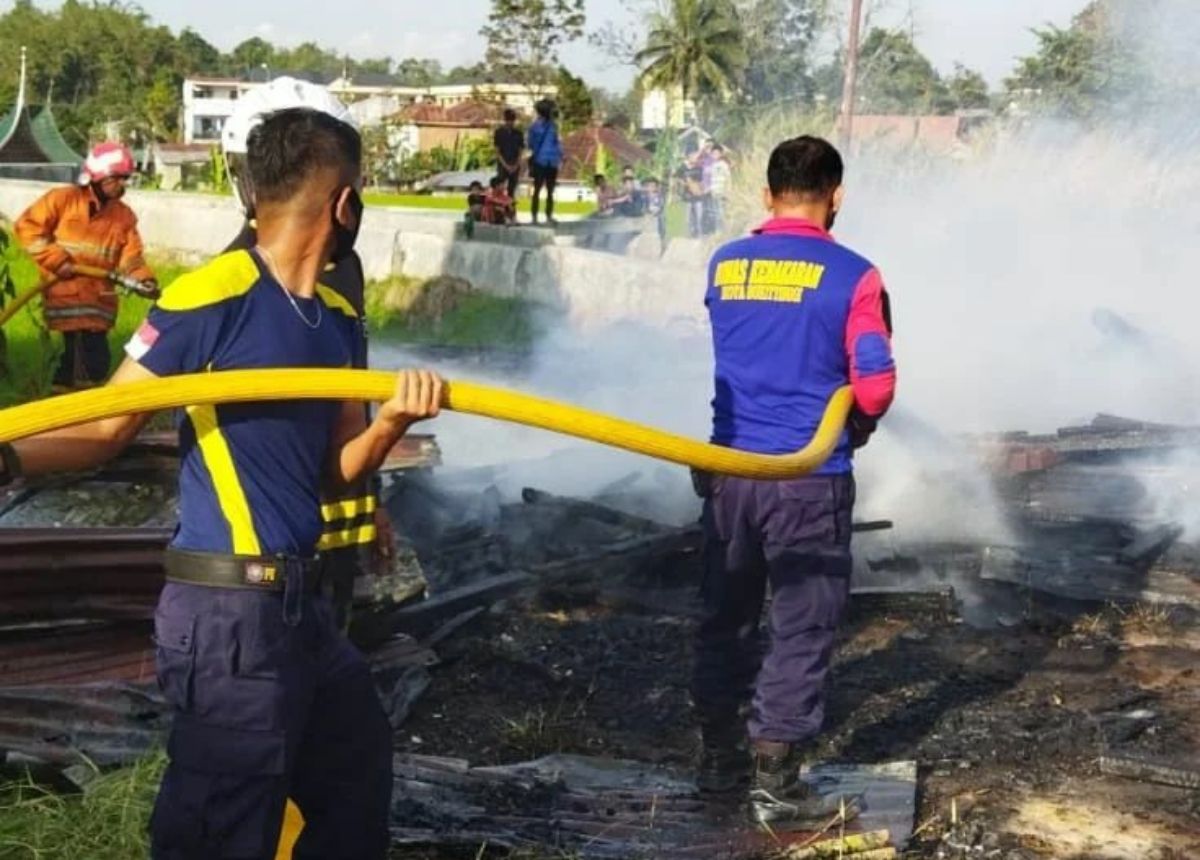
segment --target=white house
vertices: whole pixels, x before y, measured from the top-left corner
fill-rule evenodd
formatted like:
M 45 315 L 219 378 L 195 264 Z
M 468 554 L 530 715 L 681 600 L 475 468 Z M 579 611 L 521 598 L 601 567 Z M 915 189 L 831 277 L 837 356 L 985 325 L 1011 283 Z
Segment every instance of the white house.
M 555 85 L 529 86 L 520 84 L 491 82 L 414 87 L 400 85 L 395 78 L 386 75 L 324 76 L 305 74 L 297 76 L 322 85 L 351 106 L 351 112 L 361 125 L 379 124 L 407 105 L 418 103 L 432 103 L 444 108 L 471 101 L 503 103 L 522 113 L 532 114 L 534 103 L 543 98 L 552 98 L 558 93 Z M 217 143 L 225 120 L 232 114 L 238 99 L 267 80 L 267 74 L 257 72 L 244 78 L 195 76 L 184 79 L 182 114 L 183 143 Z
M 685 127 L 695 122 L 697 114 L 695 100 L 683 98 L 682 89 L 677 86 L 669 90 L 662 88 L 649 89 L 644 92 L 641 105 L 642 115 L 641 127 L 645 130 L 661 130 L 669 128 L 677 129 Z
M 186 78 L 183 83 L 182 113 L 183 142 L 187 144 L 217 142 L 225 121 L 232 113 L 239 98 L 257 84 L 229 78 L 205 77 Z

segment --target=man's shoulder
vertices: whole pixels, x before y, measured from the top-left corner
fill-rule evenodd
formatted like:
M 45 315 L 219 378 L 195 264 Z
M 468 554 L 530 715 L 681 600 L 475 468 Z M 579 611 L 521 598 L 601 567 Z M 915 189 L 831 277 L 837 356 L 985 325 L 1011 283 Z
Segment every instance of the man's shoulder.
M 136 214 L 130 206 L 121 200 L 116 200 L 112 202 L 109 216 L 112 220 L 128 226 L 136 226 L 138 219 Z
M 260 279 L 260 271 L 248 251 L 238 250 L 220 255 L 199 268 L 178 278 L 164 290 L 157 304 L 158 308 L 167 311 L 192 311 L 215 306 L 245 296 Z
M 849 267 L 861 270 L 864 273 L 875 268 L 874 264 L 870 259 L 851 248 L 835 240 L 829 243 L 832 247 L 836 255 L 840 256 L 843 262 Z
M 40 196 L 34 205 L 49 205 L 62 206 L 74 201 L 84 200 L 86 189 L 76 185 L 62 185 L 51 189 Z
M 716 261 L 738 257 L 751 256 L 762 250 L 761 236 L 751 234 L 727 242 L 721 245 L 713 252 L 712 259 Z
M 805 257 L 814 262 L 833 263 L 852 276 L 859 277 L 876 267 L 870 260 L 848 247 L 826 237 L 755 233 L 726 243 L 717 248 L 712 257 L 713 264 L 732 259 L 780 258 L 787 256 Z
M 364 314 L 365 291 L 365 275 L 361 259 L 357 252 L 353 252 L 326 270 L 320 280 L 320 285 L 327 288 L 347 303 L 353 317 L 360 317 Z M 329 306 L 332 299 L 325 302 Z

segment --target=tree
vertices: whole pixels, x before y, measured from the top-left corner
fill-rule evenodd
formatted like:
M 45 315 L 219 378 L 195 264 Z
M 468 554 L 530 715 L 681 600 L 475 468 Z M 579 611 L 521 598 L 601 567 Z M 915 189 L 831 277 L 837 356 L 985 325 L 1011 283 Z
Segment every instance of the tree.
M 493 78 L 486 63 L 481 62 L 468 66 L 457 66 L 450 69 L 443 77 L 443 81 L 447 83 L 466 83 L 473 84 L 491 81 Z
M 594 88 L 590 90 L 594 114 L 602 124 L 627 131 L 634 131 L 640 126 L 641 93 L 636 85 L 623 93 L 616 93 L 600 88 Z
M 984 109 L 988 108 L 991 102 L 987 82 L 979 72 L 956 63 L 954 73 L 946 83 L 951 97 L 957 108 L 961 110 Z
M 245 72 L 275 65 L 276 53 L 275 48 L 269 43 L 258 37 L 253 37 L 236 45 L 230 54 L 230 62 L 231 70 L 235 72 Z
M 749 102 L 763 104 L 782 100 L 811 101 L 815 87 L 810 58 L 826 15 L 826 0 L 739 0 L 740 19 L 745 22 L 745 34 L 748 62 L 745 73 L 744 93 Z
M 557 104 L 559 109 L 562 131 L 567 132 L 589 125 L 592 121 L 594 113 L 594 105 L 591 93 L 583 80 L 573 75 L 565 68 L 559 68 L 557 80 Z
M 486 61 L 494 72 L 529 85 L 544 83 L 552 79 L 559 60 L 558 52 L 561 46 L 582 37 L 585 20 L 583 0 L 493 0 L 488 22 L 479 32 L 487 39 Z
M 354 71 L 365 73 L 391 75 L 393 67 L 393 60 L 389 57 L 382 57 L 380 58 L 371 58 L 360 60 L 356 60 L 352 62 L 352 67 Z
M 152 85 L 142 101 L 142 113 L 146 121 L 146 130 L 151 140 L 166 140 L 174 136 L 178 125 L 180 101 L 179 94 L 179 84 L 170 70 L 165 68 L 159 70 Z
M 1139 62 L 1130 45 L 1121 41 L 1111 24 L 1105 4 L 1094 0 L 1064 29 L 1051 25 L 1033 31 L 1038 41 L 1037 52 L 1019 60 L 1014 74 L 1005 83 L 1009 94 L 1037 111 L 1080 118 L 1090 117 L 1104 106 L 1144 91 L 1145 80 Z
M 407 58 L 398 63 L 394 72 L 400 79 L 402 84 L 406 86 L 427 87 L 441 82 L 444 76 L 440 62 L 436 60 Z
M 684 99 L 710 100 L 729 97 L 738 90 L 748 63 L 739 17 L 730 0 L 671 0 L 667 11 L 653 13 L 645 45 L 636 56 L 645 86 L 680 91 Z
M 199 74 L 215 74 L 221 70 L 222 57 L 220 51 L 192 29 L 184 28 L 180 33 L 177 40 L 177 54 L 179 61 L 179 69 L 184 75 Z
M 349 62 L 335 52 L 324 49 L 314 42 L 305 42 L 289 49 L 275 49 L 273 59 L 267 60 L 273 75 L 285 71 L 306 73 L 320 75 L 339 75 L 344 71 L 349 71 Z
M 366 184 L 371 187 L 378 187 L 386 181 L 392 179 L 395 174 L 398 155 L 393 128 L 386 122 L 365 127 L 362 132 L 363 172 Z
M 952 113 L 955 105 L 948 89 L 928 59 L 916 47 L 908 33 L 874 27 L 863 42 L 860 51 L 858 88 L 863 112 L 886 114 Z

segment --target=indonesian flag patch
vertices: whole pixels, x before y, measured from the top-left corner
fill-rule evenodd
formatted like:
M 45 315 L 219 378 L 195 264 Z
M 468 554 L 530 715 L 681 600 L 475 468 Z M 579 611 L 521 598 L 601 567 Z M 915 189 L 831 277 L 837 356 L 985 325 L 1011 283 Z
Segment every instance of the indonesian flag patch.
M 140 326 L 125 347 L 126 354 L 135 361 L 140 361 L 149 351 L 159 338 L 160 333 L 147 319 Z

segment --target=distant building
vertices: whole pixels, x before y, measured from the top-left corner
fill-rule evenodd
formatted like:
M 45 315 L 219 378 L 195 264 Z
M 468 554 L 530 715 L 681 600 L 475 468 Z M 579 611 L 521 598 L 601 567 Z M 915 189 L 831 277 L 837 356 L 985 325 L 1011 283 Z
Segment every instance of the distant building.
M 36 112 L 26 101 L 26 53 L 22 47 L 19 80 L 16 103 L 0 120 L 0 177 L 70 183 L 77 179 L 83 158 L 67 144 L 58 128 L 49 105 Z
M 854 146 L 918 147 L 940 154 L 956 154 L 966 147 L 973 133 L 992 120 L 992 114 L 987 111 L 964 111 L 956 115 L 855 115 L 852 126 Z
M 447 106 L 431 103 L 417 103 L 406 106 L 386 120 L 392 145 L 401 157 L 407 158 L 419 152 L 428 152 L 439 147 L 455 152 L 466 142 L 473 139 L 490 140 L 494 129 L 502 120 L 503 106 L 477 101 L 464 101 Z
M 184 144 L 217 142 L 225 120 L 231 115 L 239 98 L 272 78 L 287 74 L 321 85 L 350 105 L 353 116 L 364 126 L 379 124 L 409 105 L 426 104 L 447 108 L 471 102 L 485 102 L 508 106 L 524 114 L 532 114 L 535 101 L 557 95 L 557 87 L 550 85 L 529 87 L 521 84 L 490 82 L 413 87 L 402 85 L 397 77 L 382 74 L 324 75 L 260 69 L 238 77 L 190 76 L 182 84 L 182 134 Z
M 158 187 L 164 190 L 178 190 L 190 188 L 205 184 L 212 163 L 213 145 L 209 143 L 183 144 L 156 143 L 151 148 L 153 171 L 158 180 Z
M 685 99 L 681 87 L 677 86 L 670 89 L 658 88 L 646 90 L 643 95 L 641 109 L 641 126 L 643 130 L 657 131 L 669 128 L 676 129 L 687 126 L 695 122 L 697 114 L 695 100 Z
M 596 125 L 578 130 L 566 136 L 562 142 L 563 158 L 560 179 L 564 181 L 577 181 L 590 185 L 597 170 L 597 164 L 601 162 L 619 167 L 626 165 L 638 166 L 651 163 L 654 157 L 648 150 L 627 138 L 620 130 L 607 126 Z

